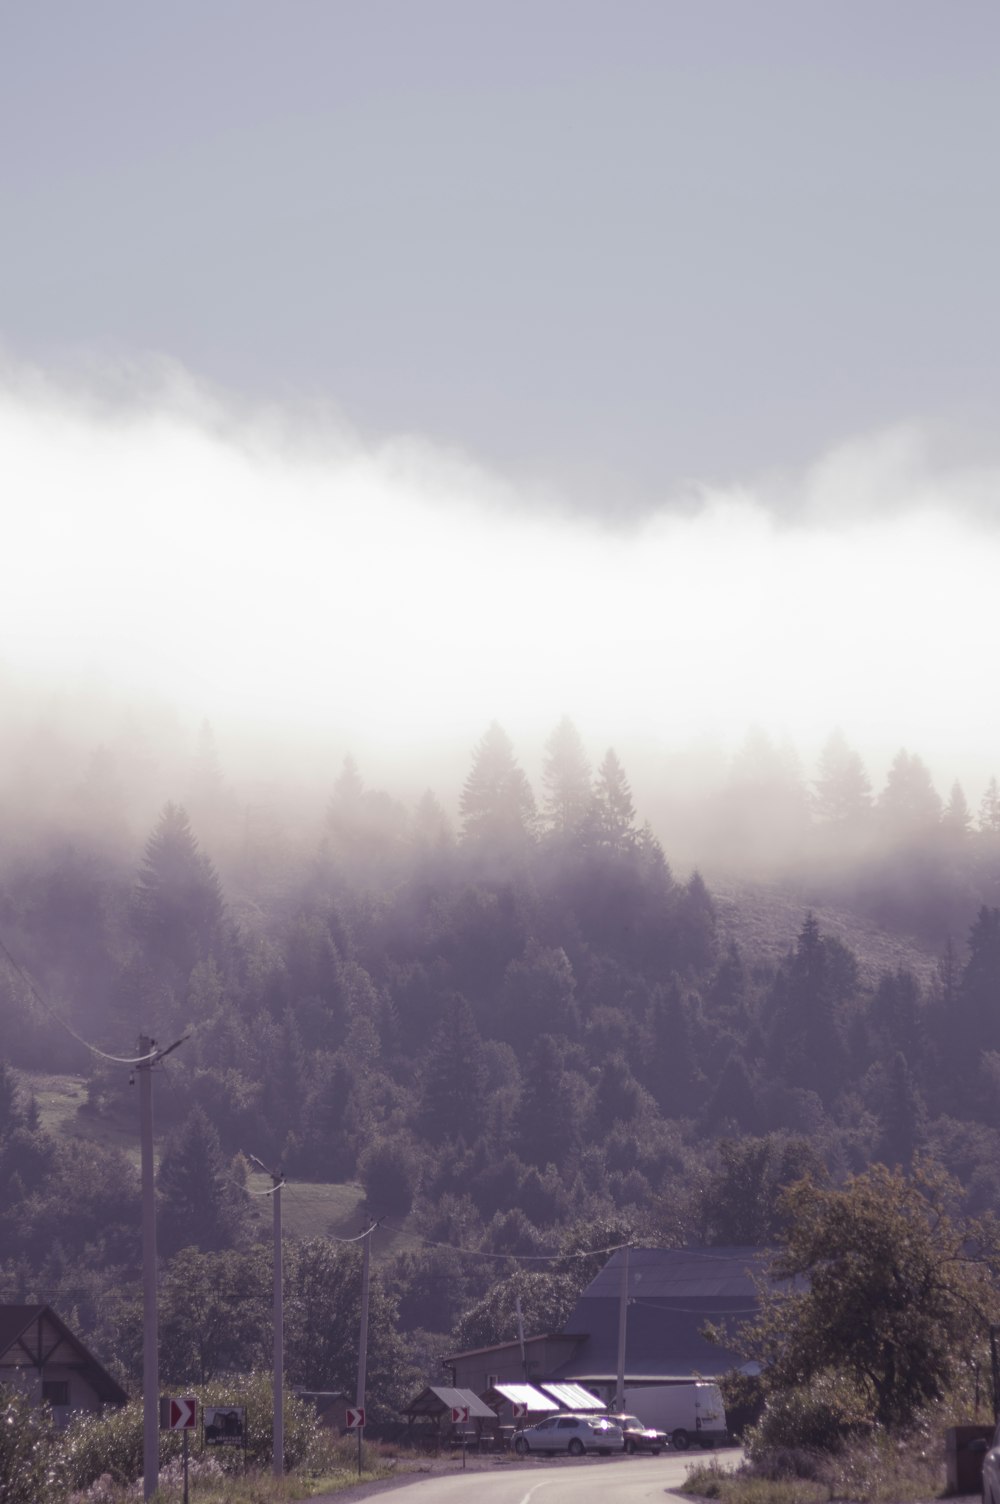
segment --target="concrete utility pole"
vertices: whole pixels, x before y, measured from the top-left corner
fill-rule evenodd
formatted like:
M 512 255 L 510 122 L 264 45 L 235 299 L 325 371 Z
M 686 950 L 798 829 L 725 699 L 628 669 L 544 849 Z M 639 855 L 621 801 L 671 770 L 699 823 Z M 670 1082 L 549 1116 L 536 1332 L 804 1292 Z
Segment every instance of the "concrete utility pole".
M 274 1306 L 273 1361 L 274 1376 L 273 1471 L 276 1477 L 284 1474 L 283 1407 L 283 1275 L 282 1252 L 282 1192 L 283 1178 L 278 1170 L 274 1177 L 273 1208 L 274 1269 L 273 1273 L 274 1283 L 273 1294 Z
M 143 1424 L 144 1500 L 149 1501 L 158 1490 L 159 1442 L 159 1409 L 155 1171 L 153 1148 L 152 1068 L 187 1039 L 186 1035 L 167 1047 L 159 1050 L 154 1039 L 141 1035 L 138 1044 L 138 1059 L 132 1063 L 139 1076 L 143 1264 Z
M 250 1153 L 247 1158 L 258 1168 L 272 1178 L 273 1238 L 273 1427 L 272 1470 L 275 1476 L 282 1476 L 284 1472 L 283 1406 L 283 1260 L 281 1190 L 285 1182 L 281 1169 L 268 1170 L 262 1161 Z
M 618 1413 L 625 1412 L 624 1389 L 626 1350 L 628 1291 L 628 1275 L 629 1249 L 627 1245 L 623 1248 L 623 1255 L 620 1290 L 618 1356 L 615 1408 Z
M 152 1101 L 152 1066 L 156 1057 L 154 1053 L 155 1040 L 141 1035 L 138 1044 L 139 1055 L 147 1058 L 137 1066 L 139 1085 L 141 1158 L 143 1271 L 143 1417 L 144 1499 L 148 1501 L 158 1490 L 159 1438 L 158 1325 L 157 1320 L 157 1269 Z
M 363 1237 L 362 1283 L 361 1292 L 361 1320 L 356 1405 L 359 1410 L 364 1410 L 365 1403 L 369 1308 L 371 1238 L 375 1229 L 373 1225 Z M 363 1428 L 358 1427 L 358 1456 L 359 1476 L 361 1471 Z

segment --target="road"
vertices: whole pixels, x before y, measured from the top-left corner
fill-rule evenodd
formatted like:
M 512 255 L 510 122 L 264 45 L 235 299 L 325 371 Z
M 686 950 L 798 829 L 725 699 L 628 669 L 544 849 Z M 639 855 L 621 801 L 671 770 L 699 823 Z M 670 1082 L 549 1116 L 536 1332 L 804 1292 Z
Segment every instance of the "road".
M 693 1463 L 708 1460 L 705 1453 L 689 1454 L 666 1454 L 659 1457 L 560 1459 L 555 1462 L 540 1460 L 530 1465 L 422 1478 L 381 1496 L 386 1501 L 410 1504 L 465 1504 L 473 1496 L 478 1504 L 647 1504 L 647 1500 L 664 1504 L 665 1495 L 682 1484 Z M 743 1457 L 741 1448 L 728 1448 L 712 1455 L 724 1468 L 736 1467 Z

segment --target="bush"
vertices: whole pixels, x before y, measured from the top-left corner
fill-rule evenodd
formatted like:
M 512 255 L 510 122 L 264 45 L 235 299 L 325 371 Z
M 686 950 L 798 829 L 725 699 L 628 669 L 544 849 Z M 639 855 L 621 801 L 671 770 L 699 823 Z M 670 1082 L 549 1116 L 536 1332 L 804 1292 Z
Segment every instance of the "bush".
M 105 1414 L 77 1417 L 58 1443 L 58 1451 L 72 1488 L 84 1489 L 106 1474 L 117 1484 L 129 1484 L 143 1474 L 143 1404 L 139 1400 Z M 271 1461 L 273 1438 L 272 1377 L 267 1373 L 258 1373 L 215 1382 L 195 1391 L 200 1405 L 246 1406 L 246 1464 L 266 1467 Z M 311 1408 L 287 1392 L 284 1398 L 284 1457 L 286 1470 L 308 1465 L 317 1451 L 320 1427 Z M 201 1430 L 190 1437 L 192 1457 L 212 1456 L 224 1471 L 241 1470 L 244 1464 L 244 1448 L 204 1447 Z M 159 1454 L 161 1472 L 181 1454 L 183 1443 L 181 1432 L 161 1432 Z M 28 1499 L 28 1504 L 39 1504 L 44 1495 Z M 6 1504 L 6 1497 L 0 1489 L 0 1499 Z
M 0 1385 L 0 1499 L 5 1504 L 57 1504 L 66 1497 L 66 1481 L 57 1450 L 50 1441 L 48 1411 L 35 1409 L 19 1390 Z
M 780 1476 L 812 1477 L 814 1473 L 807 1470 L 805 1461 L 792 1461 L 792 1456 L 800 1452 L 825 1453 L 837 1451 L 847 1437 L 869 1431 L 871 1424 L 857 1397 L 844 1381 L 834 1376 L 819 1377 L 809 1388 L 801 1387 L 775 1391 L 767 1396 L 759 1423 L 747 1429 L 744 1439 L 748 1454 L 755 1464 L 767 1466 L 766 1459 L 788 1452 L 789 1456 L 781 1466 L 795 1470 L 774 1474 Z

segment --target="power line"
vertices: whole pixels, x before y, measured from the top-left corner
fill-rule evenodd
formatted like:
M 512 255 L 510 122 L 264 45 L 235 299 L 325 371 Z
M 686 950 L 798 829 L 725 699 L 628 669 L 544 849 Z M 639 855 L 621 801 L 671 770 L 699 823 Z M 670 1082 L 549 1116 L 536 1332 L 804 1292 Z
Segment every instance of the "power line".
M 427 1238 L 420 1234 L 412 1232 L 397 1224 L 394 1229 L 416 1239 L 426 1246 L 438 1248 L 467 1256 L 521 1263 L 558 1263 L 568 1259 L 583 1259 L 606 1255 L 631 1247 L 632 1243 L 624 1243 L 600 1249 L 571 1251 L 551 1254 L 521 1254 L 494 1252 L 480 1249 L 471 1249 Z M 394 1225 L 386 1222 L 386 1226 Z
M 89 1042 L 73 1028 L 45 998 L 33 980 L 12 955 L 4 940 L 0 936 L 0 949 L 10 966 L 27 987 L 32 996 L 45 1012 L 76 1041 L 94 1055 L 109 1062 L 134 1067 L 154 1064 L 163 1059 L 188 1038 L 191 1034 L 186 1034 L 169 1046 L 162 1049 L 152 1049 L 149 1053 L 134 1057 L 121 1057 L 107 1053 Z

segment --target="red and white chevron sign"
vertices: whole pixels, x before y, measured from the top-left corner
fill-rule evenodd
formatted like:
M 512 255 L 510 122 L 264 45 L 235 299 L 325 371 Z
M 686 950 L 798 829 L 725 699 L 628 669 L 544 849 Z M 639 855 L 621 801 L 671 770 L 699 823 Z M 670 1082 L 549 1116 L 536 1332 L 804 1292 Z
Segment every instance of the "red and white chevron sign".
M 360 1429 L 364 1428 L 365 1422 L 365 1407 L 358 1407 L 356 1408 L 347 1408 L 345 1413 L 347 1429 Z
M 451 1419 L 453 1424 L 463 1424 L 468 1423 L 470 1412 L 469 1406 L 458 1406 L 451 1409 Z
M 195 1429 L 197 1422 L 197 1402 L 195 1398 L 170 1398 L 168 1403 L 167 1420 L 167 1429 L 178 1429 L 182 1430 Z
M 528 1407 L 527 1403 L 517 1402 L 513 1402 L 511 1406 L 512 1416 L 515 1419 L 523 1418 L 527 1416 L 528 1412 Z

